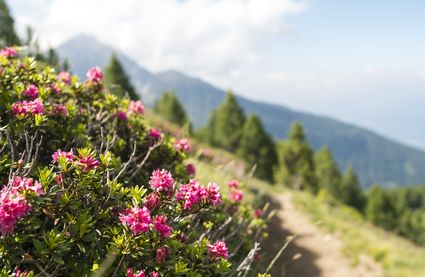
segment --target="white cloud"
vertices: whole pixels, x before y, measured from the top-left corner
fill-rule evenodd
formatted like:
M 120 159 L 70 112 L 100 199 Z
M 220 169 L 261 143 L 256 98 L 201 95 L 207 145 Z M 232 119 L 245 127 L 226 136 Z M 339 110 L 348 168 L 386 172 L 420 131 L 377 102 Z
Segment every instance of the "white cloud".
M 306 9 L 306 2 L 294 0 L 187 0 L 183 1 L 171 0 L 124 0 L 116 1 L 94 0 L 54 0 L 34 1 L 27 2 L 29 10 L 42 12 L 15 12 L 19 26 L 30 24 L 39 31 L 44 39 L 44 45 L 56 46 L 71 37 L 79 33 L 87 33 L 128 53 L 141 64 L 154 71 L 174 68 L 206 78 L 213 76 L 230 74 L 248 66 L 254 66 L 263 62 L 264 57 L 261 48 L 275 38 L 286 32 L 288 28 L 284 22 L 283 17 L 289 14 L 298 14 Z M 13 6 L 23 6 L 24 0 L 14 0 Z

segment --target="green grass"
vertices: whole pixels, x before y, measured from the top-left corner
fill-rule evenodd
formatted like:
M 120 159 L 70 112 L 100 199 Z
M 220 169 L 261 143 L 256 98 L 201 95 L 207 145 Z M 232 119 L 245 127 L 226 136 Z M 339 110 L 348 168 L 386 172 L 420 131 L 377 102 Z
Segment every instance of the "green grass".
M 421 248 L 406 240 L 372 225 L 362 218 L 362 216 L 355 210 L 351 208 L 337 203 L 331 200 L 323 193 L 315 197 L 307 193 L 301 192 L 294 192 L 294 204 L 303 211 L 311 218 L 313 222 L 320 222 L 319 226 L 326 231 L 332 233 L 336 233 L 343 242 L 343 253 L 352 259 L 354 265 L 359 261 L 360 255 L 365 254 L 371 257 L 378 263 L 382 265 L 385 276 L 425 276 L 425 248 Z

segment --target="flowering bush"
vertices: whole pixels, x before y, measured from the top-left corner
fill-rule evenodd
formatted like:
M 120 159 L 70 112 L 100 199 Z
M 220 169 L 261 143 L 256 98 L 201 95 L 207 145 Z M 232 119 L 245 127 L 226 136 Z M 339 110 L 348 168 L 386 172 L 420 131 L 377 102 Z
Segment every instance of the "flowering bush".
M 242 273 L 250 267 L 260 239 L 265 222 L 249 206 L 234 200 L 223 198 L 218 185 L 214 183 L 203 185 L 194 176 L 194 166 L 183 163 L 191 146 L 187 139 L 176 140 L 144 124 L 144 108 L 142 103 L 117 98 L 103 89 L 103 72 L 98 68 L 90 69 L 84 82 L 66 72 L 56 73 L 50 68 L 37 64 L 33 58 L 25 57 L 21 58 L 14 48 L 6 48 L 0 52 L 0 276 L 30 276 L 34 274 L 49 276 L 168 276 L 180 275 L 205 276 Z

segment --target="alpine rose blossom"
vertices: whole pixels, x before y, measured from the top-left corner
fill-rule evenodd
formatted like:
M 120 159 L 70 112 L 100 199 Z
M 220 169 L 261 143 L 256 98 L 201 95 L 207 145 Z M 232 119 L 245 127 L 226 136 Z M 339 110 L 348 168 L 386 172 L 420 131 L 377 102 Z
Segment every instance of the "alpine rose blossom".
M 256 208 L 253 213 L 254 217 L 259 218 L 263 216 L 263 210 L 259 208 Z
M 156 262 L 159 264 L 161 264 L 165 262 L 167 257 L 168 257 L 169 251 L 170 250 L 166 247 L 161 247 L 157 249 L 156 254 Z
M 219 206 L 222 202 L 222 197 L 221 195 L 219 186 L 215 183 L 209 183 L 206 189 L 208 193 L 208 199 L 212 205 L 217 206 Z
M 162 138 L 162 134 L 157 130 L 152 128 L 152 129 L 149 130 L 149 134 L 148 135 L 149 137 L 157 140 L 161 140 Z
M 201 200 L 207 201 L 208 193 L 204 187 L 199 184 L 197 180 L 191 179 L 188 184 L 182 184 L 177 191 L 175 198 L 176 200 L 180 200 L 184 201 L 184 209 L 188 209 L 189 210 L 194 206 L 198 204 Z
M 237 180 L 232 180 L 228 182 L 228 186 L 231 188 L 238 188 L 239 186 L 239 184 Z
M 160 277 L 159 273 L 155 271 L 153 273 L 152 271 L 149 275 L 149 277 Z
M 10 192 L 15 193 L 15 192 L 30 191 L 34 192 L 37 196 L 43 195 L 44 193 L 41 183 L 40 183 L 36 181 L 35 182 L 33 178 L 25 178 L 27 177 L 22 178 L 18 176 L 14 178 L 12 187 L 10 191 Z
M 230 192 L 230 199 L 236 202 L 238 202 L 242 201 L 243 197 L 243 192 L 241 190 L 235 189 Z
M 166 224 L 167 220 L 167 217 L 163 215 L 159 215 L 154 218 L 154 229 L 160 233 L 161 237 L 169 237 L 171 236 L 172 228 Z
M 56 115 L 65 116 L 65 118 L 68 114 L 68 111 L 65 105 L 61 103 L 58 104 L 56 103 L 52 105 L 52 114 Z
M 57 80 L 60 82 L 62 82 L 68 85 L 72 84 L 71 83 L 71 74 L 69 72 L 64 71 L 60 72 L 57 76 Z
M 176 150 L 177 151 L 190 152 L 191 150 L 191 146 L 190 141 L 186 138 L 182 138 L 184 139 L 176 140 L 174 143 L 174 147 Z
M 18 53 L 16 49 L 12 47 L 7 47 L 0 50 L 0 56 L 5 56 L 3 57 L 11 58 L 16 57 Z
M 160 192 L 161 191 L 168 191 L 172 189 L 173 188 L 174 180 L 170 172 L 164 169 L 160 170 L 156 169 L 152 174 L 150 178 L 149 184 L 152 190 Z
M 146 276 L 143 270 L 138 273 L 134 273 L 132 268 L 127 268 L 127 277 L 144 277 Z
M 117 118 L 122 121 L 127 121 L 128 119 L 127 113 L 123 111 L 118 111 L 116 114 Z
M 84 172 L 89 171 L 97 168 L 100 164 L 101 163 L 90 155 L 85 156 L 87 157 L 81 157 L 80 155 L 79 164 Z
M 129 104 L 128 111 L 131 115 L 132 113 L 137 114 L 143 114 L 144 112 L 144 107 L 141 101 L 140 100 L 136 101 L 131 100 Z
M 190 163 L 190 165 L 189 163 L 186 167 L 186 170 L 187 174 L 191 176 L 195 176 L 196 174 L 196 169 L 195 165 Z
M 31 100 L 33 100 L 37 98 L 39 94 L 39 92 L 38 88 L 34 85 L 29 85 L 28 88 L 23 91 L 22 94 L 27 97 Z
M 151 211 L 156 209 L 160 205 L 159 198 L 157 193 L 150 193 L 146 198 L 145 202 L 145 206 Z
M 87 76 L 91 82 L 96 83 L 101 83 L 103 80 L 103 73 L 99 67 L 93 67 L 95 68 L 91 68 L 87 73 Z
M 42 103 L 39 99 L 37 99 L 33 101 L 21 101 L 15 102 L 12 106 L 12 112 L 17 116 L 23 116 L 39 114 L 44 114 L 45 112 L 44 107 Z
M 29 275 L 29 273 L 27 269 L 24 270 L 26 271 L 21 272 L 20 268 L 17 267 L 15 270 L 14 275 L 12 276 L 17 277 L 28 277 Z
M 50 89 L 53 95 L 54 94 L 59 94 L 63 91 L 62 90 L 56 83 L 53 83 L 50 87 Z
M 209 257 L 214 259 L 215 258 L 221 258 L 219 257 L 227 258 L 228 256 L 228 249 L 226 244 L 223 239 L 222 241 L 217 241 L 213 244 L 209 244 L 207 245 Z
M 59 149 L 54 153 L 52 155 L 52 162 L 53 164 L 57 163 L 57 161 L 60 157 L 64 157 L 67 162 L 72 162 L 74 160 L 75 156 L 72 151 L 72 150 L 68 152 L 64 151 L 63 151 L 60 149 Z
M 147 232 L 150 230 L 150 225 L 152 222 L 150 211 L 145 207 L 141 208 L 137 207 L 135 207 L 131 209 L 128 209 L 122 213 L 121 212 L 119 218 L 121 222 L 121 223 L 129 227 L 133 233 L 134 234 L 142 233 Z

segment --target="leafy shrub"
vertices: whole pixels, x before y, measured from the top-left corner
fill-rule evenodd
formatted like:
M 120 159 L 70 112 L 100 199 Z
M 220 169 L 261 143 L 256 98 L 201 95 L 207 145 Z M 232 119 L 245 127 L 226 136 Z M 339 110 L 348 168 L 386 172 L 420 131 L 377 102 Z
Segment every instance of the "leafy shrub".
M 0 54 L 0 275 L 31 276 L 35 274 L 42 276 L 146 276 L 205 276 L 242 273 L 250 268 L 258 248 L 258 242 L 264 227 L 264 221 L 259 213 L 240 201 L 241 195 L 227 199 L 221 195 L 219 186 L 213 183 L 203 185 L 191 177 L 195 168 L 184 164 L 190 147 L 187 140 L 177 140 L 147 126 L 144 121 L 142 102 L 118 98 L 104 90 L 102 71 L 96 67 L 87 73 L 88 80 L 83 82 L 66 72 L 58 73 L 29 57 L 20 58 L 15 49 L 10 48 Z

